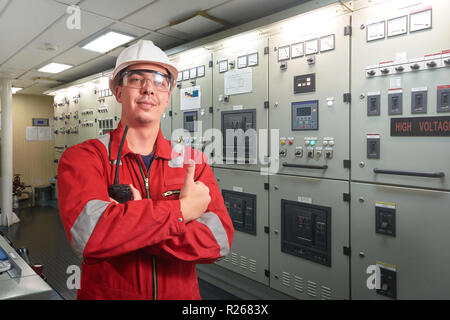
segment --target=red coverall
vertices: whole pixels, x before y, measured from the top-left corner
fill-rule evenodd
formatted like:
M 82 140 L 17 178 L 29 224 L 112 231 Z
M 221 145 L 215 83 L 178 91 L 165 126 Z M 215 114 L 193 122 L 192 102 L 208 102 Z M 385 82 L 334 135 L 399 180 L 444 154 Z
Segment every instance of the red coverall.
M 58 166 L 58 186 L 60 215 L 70 243 L 82 261 L 81 287 L 77 299 L 200 299 L 196 269 L 196 263 L 210 263 L 229 254 L 234 232 L 230 217 L 210 166 L 205 162 L 198 163 L 204 154 L 189 147 L 185 147 L 185 156 L 196 160 L 195 181 L 200 181 L 210 188 L 211 201 L 204 216 L 188 223 L 184 222 L 180 208 L 179 194 L 170 191 L 182 189 L 185 176 L 185 167 L 182 156 L 173 150 L 169 141 L 164 138 L 160 130 L 157 139 L 154 159 L 148 174 L 141 157 L 132 153 L 125 140 L 120 161 L 119 174 L 121 184 L 131 184 L 140 191 L 143 199 L 130 201 L 124 204 L 116 204 L 109 199 L 108 186 L 113 185 L 116 158 L 124 129 L 119 122 L 118 128 L 106 135 L 83 142 L 68 149 L 63 153 Z

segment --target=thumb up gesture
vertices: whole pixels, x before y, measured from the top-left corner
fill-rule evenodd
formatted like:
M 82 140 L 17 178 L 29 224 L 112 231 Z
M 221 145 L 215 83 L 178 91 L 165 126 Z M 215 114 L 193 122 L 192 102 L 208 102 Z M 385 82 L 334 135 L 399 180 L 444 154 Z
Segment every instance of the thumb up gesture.
M 194 181 L 195 169 L 195 163 L 192 159 L 187 165 L 186 174 L 184 184 L 180 191 L 180 198 L 179 196 L 181 210 L 185 223 L 196 219 L 202 216 L 205 212 L 211 200 L 209 193 L 209 188 L 203 183 L 199 181 Z

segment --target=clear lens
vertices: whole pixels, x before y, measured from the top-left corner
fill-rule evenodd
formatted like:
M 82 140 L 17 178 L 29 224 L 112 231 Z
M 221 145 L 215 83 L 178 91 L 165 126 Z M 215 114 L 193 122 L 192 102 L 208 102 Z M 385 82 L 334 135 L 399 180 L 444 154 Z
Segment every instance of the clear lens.
M 125 72 L 123 76 L 123 85 L 129 87 L 133 88 L 140 89 L 146 86 L 149 80 L 154 89 L 161 92 L 168 92 L 170 89 L 170 81 L 168 76 L 160 72 L 151 70 L 131 70 Z

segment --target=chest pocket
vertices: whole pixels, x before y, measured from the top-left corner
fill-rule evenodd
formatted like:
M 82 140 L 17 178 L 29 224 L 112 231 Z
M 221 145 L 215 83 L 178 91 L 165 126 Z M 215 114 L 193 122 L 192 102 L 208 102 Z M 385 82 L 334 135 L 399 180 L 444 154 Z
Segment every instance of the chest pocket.
M 170 200 L 174 200 L 179 199 L 179 194 L 184 182 L 186 171 L 185 173 L 185 168 L 173 168 L 169 167 L 166 161 L 163 166 L 164 176 L 164 187 L 161 193 L 162 199 Z

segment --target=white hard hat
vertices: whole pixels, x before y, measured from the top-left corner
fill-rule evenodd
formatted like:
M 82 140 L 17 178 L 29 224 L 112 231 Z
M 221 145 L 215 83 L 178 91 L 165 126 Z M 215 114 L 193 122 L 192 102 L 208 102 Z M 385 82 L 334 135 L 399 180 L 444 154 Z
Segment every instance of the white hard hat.
M 139 40 L 138 42 L 123 50 L 117 58 L 116 65 L 109 81 L 109 86 L 112 92 L 114 92 L 116 83 L 115 80 L 116 76 L 123 70 L 129 66 L 140 63 L 151 63 L 159 65 L 167 69 L 171 77 L 172 82 L 170 87 L 173 89 L 178 76 L 178 71 L 174 65 L 170 61 L 168 57 L 160 48 L 153 44 L 153 42 L 148 40 Z

